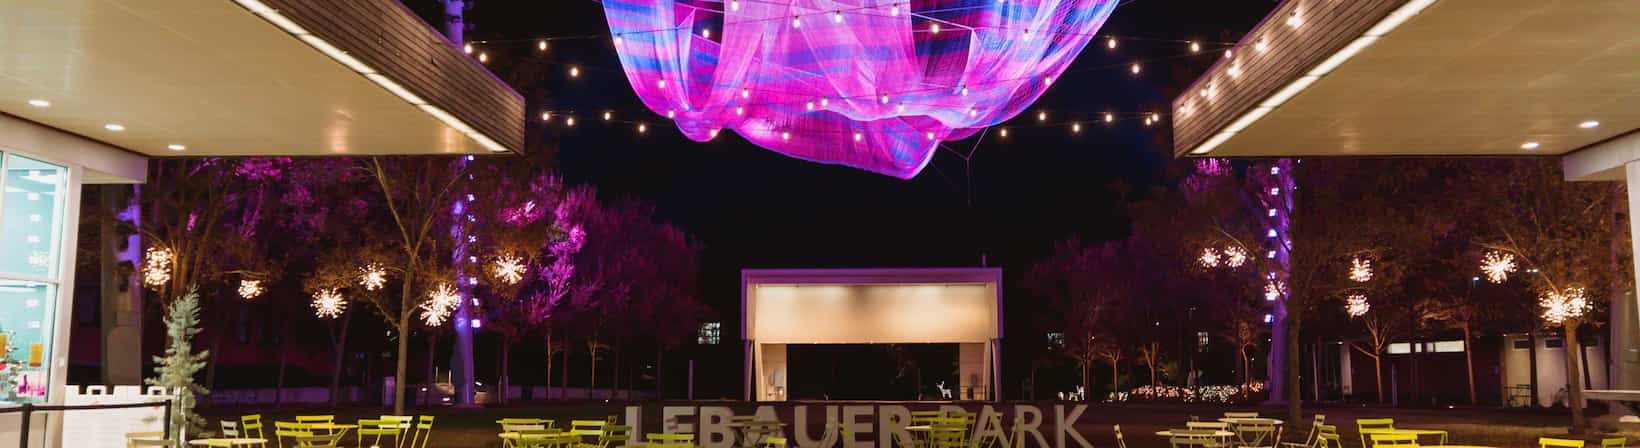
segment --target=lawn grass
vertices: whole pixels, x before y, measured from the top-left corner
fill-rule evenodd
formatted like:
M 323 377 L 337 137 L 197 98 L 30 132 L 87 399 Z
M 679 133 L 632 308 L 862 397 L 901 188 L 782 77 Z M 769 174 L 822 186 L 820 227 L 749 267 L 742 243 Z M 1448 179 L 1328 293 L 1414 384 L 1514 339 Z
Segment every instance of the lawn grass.
M 1313 413 L 1326 415 L 1326 421 L 1338 427 L 1346 448 L 1360 448 L 1360 440 L 1354 423 L 1357 418 L 1395 418 L 1397 428 L 1440 429 L 1450 432 L 1449 444 L 1503 447 L 1536 447 L 1537 436 L 1566 437 L 1588 440 L 1597 448 L 1599 438 L 1615 436 L 1640 437 L 1640 433 L 1592 433 L 1579 436 L 1568 436 L 1566 427 L 1570 420 L 1565 412 L 1489 408 L 1411 409 L 1340 405 L 1306 407 L 1304 421 L 1297 425 L 1287 422 L 1283 441 L 1298 441 L 1304 438 Z M 619 405 L 589 402 L 540 405 L 462 409 L 446 407 L 412 410 L 412 414 L 433 415 L 436 421 L 430 447 L 451 448 L 499 448 L 497 419 L 508 417 L 538 417 L 558 420 L 563 427 L 571 419 L 602 419 L 616 410 Z M 1255 408 L 1167 404 L 1096 404 L 1089 407 L 1077 425 L 1077 430 L 1096 447 L 1115 447 L 1113 425 L 1120 425 L 1129 448 L 1163 448 L 1169 446 L 1168 441 L 1154 432 L 1182 426 L 1192 415 L 1204 420 L 1217 419 L 1225 410 L 1251 410 Z M 338 422 L 351 422 L 361 418 L 375 418 L 388 410 L 372 407 L 349 407 L 338 409 L 311 406 L 268 409 L 225 408 L 206 409 L 201 412 L 214 425 L 220 418 L 234 418 L 245 413 L 261 413 L 271 436 L 272 420 L 291 420 L 295 415 L 318 414 L 335 414 Z M 1256 408 L 1264 417 L 1285 418 L 1285 408 Z M 342 446 L 355 446 L 354 437 L 349 435 Z M 821 428 L 813 428 L 810 433 L 819 433 Z M 862 442 L 854 448 L 868 448 Z M 1045 433 L 1051 443 L 1054 435 Z

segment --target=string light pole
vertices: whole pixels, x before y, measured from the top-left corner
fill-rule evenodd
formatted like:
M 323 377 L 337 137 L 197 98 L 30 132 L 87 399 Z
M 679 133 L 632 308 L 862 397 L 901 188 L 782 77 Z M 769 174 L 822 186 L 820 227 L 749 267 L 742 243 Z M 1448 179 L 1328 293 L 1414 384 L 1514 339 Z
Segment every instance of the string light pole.
M 451 355 L 451 380 L 455 393 L 454 402 L 455 406 L 472 406 L 474 395 L 473 329 L 469 324 L 469 311 L 465 300 L 455 300 L 452 311 L 455 340 Z M 455 219 L 451 231 L 454 244 L 451 256 L 456 275 L 457 291 L 435 297 L 472 297 L 474 282 L 468 281 L 468 276 L 476 275 L 468 271 L 478 269 L 468 252 L 471 241 L 468 228 L 477 218 L 471 211 L 473 198 L 472 194 L 457 194 L 452 207 L 452 213 Z M 445 16 L 445 35 L 451 43 L 471 54 L 470 47 L 464 40 L 464 33 L 467 29 L 464 14 L 469 5 L 465 0 L 443 0 Z M 472 174 L 468 173 L 464 182 L 457 187 L 463 192 L 470 193 Z M 455 161 L 465 171 L 474 159 L 470 155 Z
M 1291 214 L 1294 209 L 1293 192 L 1296 188 L 1295 170 L 1297 163 L 1295 159 L 1277 159 L 1272 161 L 1255 163 L 1249 168 L 1248 183 L 1253 190 L 1254 202 L 1262 209 L 1254 211 L 1265 232 L 1263 245 L 1266 271 L 1263 275 L 1267 284 L 1265 297 L 1271 329 L 1271 344 L 1267 367 L 1270 372 L 1268 386 L 1270 403 L 1283 403 L 1287 394 L 1287 387 L 1293 386 L 1284 373 L 1289 356 L 1296 356 L 1296 344 L 1291 346 L 1286 342 L 1289 328 L 1287 303 L 1291 293 L 1290 288 L 1286 288 L 1292 268 L 1291 263 L 1292 242 L 1290 234 Z

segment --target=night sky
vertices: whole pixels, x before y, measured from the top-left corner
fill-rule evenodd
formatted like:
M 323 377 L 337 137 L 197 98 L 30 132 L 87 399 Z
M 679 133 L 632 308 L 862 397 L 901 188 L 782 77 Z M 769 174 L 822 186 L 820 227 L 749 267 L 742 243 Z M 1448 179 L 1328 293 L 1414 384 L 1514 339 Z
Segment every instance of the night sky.
M 618 68 L 600 4 L 590 0 L 512 1 L 480 0 L 467 15 L 469 41 L 512 40 L 478 45 L 491 56 L 491 68 L 512 81 L 530 102 L 531 110 L 576 110 L 581 121 L 570 131 L 531 119 L 532 150 L 556 153 L 558 168 L 570 183 L 595 185 L 605 197 L 636 197 L 655 204 L 662 218 L 676 224 L 705 243 L 702 300 L 723 315 L 726 340 L 737 340 L 739 270 L 749 268 L 978 266 L 983 262 L 1004 268 L 1008 316 L 1031 316 L 1019 279 L 1030 264 L 1048 254 L 1054 242 L 1075 236 L 1089 242 L 1122 236 L 1128 230 L 1122 191 L 1142 192 L 1160 182 L 1169 157 L 1168 122 L 1148 129 L 1133 120 L 1110 128 L 1091 123 L 1077 136 L 1064 127 L 1014 130 L 1007 139 L 986 138 L 968 163 L 946 151 L 916 178 L 903 180 L 843 167 L 810 163 L 761 149 L 727 133 L 708 144 L 689 141 L 668 125 L 656 126 L 639 138 L 628 125 L 604 125 L 595 116 L 609 108 L 628 119 L 640 111 L 651 124 L 666 120 L 642 108 Z M 1032 109 L 1045 108 L 1058 119 L 1084 116 L 1090 123 L 1102 112 L 1167 111 L 1170 99 L 1222 54 L 1221 50 L 1189 55 L 1184 43 L 1126 40 L 1112 53 L 1096 39 Z M 1130 0 L 1118 8 L 1102 31 L 1117 35 L 1233 43 L 1277 4 L 1269 0 L 1220 1 Z M 406 3 L 434 24 L 440 23 L 440 4 L 431 0 L 413 0 Z M 545 55 L 536 51 L 534 37 L 594 35 L 600 39 L 555 39 Z M 523 58 L 534 58 L 535 71 L 523 77 L 508 77 Z M 1131 77 L 1126 64 L 1145 60 L 1143 76 Z M 949 145 L 962 153 L 974 149 L 977 138 Z M 567 63 L 583 67 L 580 80 L 567 77 Z M 1035 117 L 1023 116 L 1011 122 L 1031 126 Z M 1008 322 L 1010 330 L 1032 322 Z

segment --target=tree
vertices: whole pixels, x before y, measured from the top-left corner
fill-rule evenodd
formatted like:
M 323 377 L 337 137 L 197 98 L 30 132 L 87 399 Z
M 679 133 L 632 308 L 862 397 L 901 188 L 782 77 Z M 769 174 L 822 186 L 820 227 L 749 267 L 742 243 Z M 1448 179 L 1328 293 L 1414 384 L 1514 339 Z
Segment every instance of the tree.
M 1071 239 L 1058 244 L 1049 258 L 1035 264 L 1026 275 L 1026 287 L 1048 302 L 1047 327 L 1063 332 L 1065 353 L 1077 361 L 1082 373 L 1081 387 L 1085 391 L 1091 389 L 1091 369 L 1094 362 L 1111 353 L 1111 346 L 1120 331 L 1116 328 L 1125 318 L 1122 308 L 1131 292 L 1122 288 L 1132 277 L 1131 265 L 1124 258 L 1128 256 L 1125 242 L 1117 241 L 1086 247 L 1079 240 Z M 1121 347 L 1116 347 L 1116 361 L 1120 360 Z
M 158 377 L 145 380 L 146 384 L 163 388 L 176 393 L 175 401 L 171 410 L 172 414 L 170 431 L 174 434 L 184 434 L 201 430 L 205 427 L 205 419 L 191 412 L 197 403 L 197 396 L 210 393 L 195 382 L 194 377 L 205 365 L 210 352 L 194 352 L 192 339 L 199 331 L 199 298 L 196 290 L 190 288 L 186 294 L 171 303 L 165 317 L 167 347 L 163 356 L 154 356 Z
M 1111 388 L 1110 397 L 1115 398 L 1121 393 L 1120 382 L 1119 364 L 1127 350 L 1116 337 L 1114 335 L 1092 341 L 1092 351 L 1095 357 L 1111 366 Z
M 1565 182 L 1561 177 L 1556 163 L 1542 160 L 1511 160 L 1477 165 L 1466 179 L 1474 189 L 1474 197 L 1509 199 L 1476 204 L 1474 211 L 1483 224 L 1478 244 L 1488 252 L 1488 257 L 1509 258 L 1524 271 L 1518 273 L 1538 296 L 1539 316 L 1544 327 L 1561 329 L 1566 339 L 1566 368 L 1573 432 L 1587 430 L 1582 395 L 1582 346 L 1578 338 L 1581 327 L 1596 323 L 1592 312 L 1603 305 L 1612 290 L 1628 290 L 1630 281 L 1611 267 L 1610 248 L 1627 237 L 1614 222 L 1620 205 L 1611 203 L 1622 195 L 1612 193 L 1613 185 Z

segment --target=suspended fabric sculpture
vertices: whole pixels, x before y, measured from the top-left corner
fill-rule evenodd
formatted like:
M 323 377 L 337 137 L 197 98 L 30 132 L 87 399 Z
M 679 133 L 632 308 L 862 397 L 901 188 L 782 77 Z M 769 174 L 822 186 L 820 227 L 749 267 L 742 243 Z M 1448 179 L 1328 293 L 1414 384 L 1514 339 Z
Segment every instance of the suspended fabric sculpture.
M 708 141 L 727 128 L 758 145 L 789 156 L 821 163 L 838 164 L 901 178 L 912 178 L 926 166 L 941 141 L 959 140 L 1018 115 L 1044 92 L 1094 36 L 1117 5 L 1117 0 L 606 0 L 602 1 L 624 73 L 646 107 L 675 121 L 682 134 L 695 141 Z

